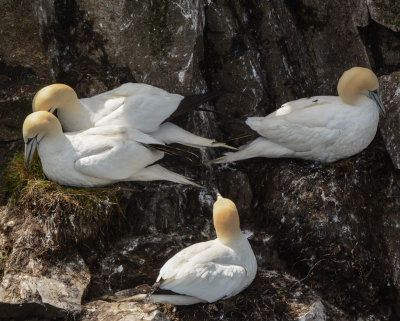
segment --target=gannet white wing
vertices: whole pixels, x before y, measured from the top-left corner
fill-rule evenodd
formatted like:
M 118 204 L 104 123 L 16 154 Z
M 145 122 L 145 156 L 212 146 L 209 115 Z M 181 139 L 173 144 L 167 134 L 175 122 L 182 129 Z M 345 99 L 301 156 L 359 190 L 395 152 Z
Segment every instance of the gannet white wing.
M 297 106 L 296 110 L 279 115 L 279 113 L 272 117 L 270 115 L 266 117 L 249 117 L 246 122 L 252 129 L 256 131 L 262 136 L 275 143 L 283 146 L 297 152 L 300 152 L 312 150 L 315 146 L 328 145 L 336 141 L 341 134 L 342 124 L 348 126 L 349 119 L 351 119 L 351 110 L 342 103 L 344 112 L 337 112 L 341 108 L 340 104 L 336 105 L 328 105 L 316 102 L 313 104 L 309 104 L 311 99 L 303 99 L 303 104 Z
M 113 137 L 111 136 L 127 135 L 127 129 L 125 126 L 121 126 L 109 125 L 111 126 L 94 127 L 76 132 L 66 133 L 64 134 L 68 137 L 85 137 L 86 135 L 90 136 L 94 135 L 105 136 Z M 76 135 L 79 134 L 79 136 Z
M 95 114 L 98 114 L 99 119 L 107 115 L 119 107 L 124 103 L 126 97 L 142 94 L 169 95 L 167 91 L 150 85 L 138 83 L 126 83 L 122 85 L 109 91 L 104 92 L 100 94 L 87 98 L 81 98 L 80 101 L 88 110 Z
M 303 98 L 291 101 L 285 103 L 278 109 L 274 112 L 266 116 L 269 118 L 277 116 L 282 116 L 293 112 L 311 107 L 319 106 L 328 104 L 332 104 L 341 103 L 340 97 L 335 96 L 313 96 L 315 97 Z
M 147 133 L 157 130 L 158 126 L 175 111 L 184 97 L 177 94 L 172 94 L 162 89 L 150 85 L 133 83 L 126 83 L 114 89 L 98 95 L 88 98 L 82 98 L 80 101 L 90 114 L 90 118 L 94 121 L 94 126 L 113 125 L 128 125 Z
M 103 179 L 118 180 L 123 180 L 128 178 L 140 170 L 162 158 L 164 154 L 159 151 L 154 151 L 150 150 L 138 143 L 131 141 L 124 141 L 102 152 L 83 157 L 75 161 L 74 166 L 76 170 L 86 175 Z
M 93 127 L 86 130 L 79 132 L 82 134 L 89 136 L 93 136 L 114 137 L 121 136 L 125 140 L 127 139 L 136 141 L 141 143 L 148 144 L 153 144 L 164 145 L 164 143 L 158 140 L 151 136 L 131 127 L 120 126 L 112 125 L 107 125 L 103 126 Z
M 170 259 L 165 263 L 161 269 L 158 277 L 156 281 L 158 282 L 161 278 L 168 279 L 172 277 L 176 274 L 179 267 L 193 259 L 194 256 L 200 253 L 201 255 L 205 251 L 210 248 L 215 244 L 215 239 L 210 241 L 197 243 L 190 246 L 184 249 L 177 253 Z
M 125 97 L 123 103 L 116 109 L 95 122 L 95 126 L 115 124 L 133 127 L 145 133 L 149 133 L 157 130 L 160 124 L 172 114 L 177 108 L 183 96 L 173 94 L 163 95 L 148 95 L 141 94 L 133 96 Z
M 217 240 L 213 240 L 207 242 L 197 243 L 182 250 L 173 257 L 163 266 L 157 279 L 157 282 L 161 282 L 160 288 L 170 290 L 178 293 L 196 297 L 211 302 L 235 294 L 237 289 L 241 288 L 242 282 L 245 282 L 247 274 L 244 267 L 231 263 L 235 256 L 235 254 L 232 249 L 223 245 Z
M 170 290 L 178 293 L 196 297 L 209 302 L 213 302 L 219 299 L 232 296 L 241 290 L 246 281 L 247 274 L 246 269 L 242 266 L 230 264 L 225 264 L 210 262 L 202 264 L 191 264 L 189 262 L 185 264 L 185 266 L 180 268 L 178 273 L 173 278 L 165 280 L 160 286 L 160 288 Z
M 146 84 L 142 83 L 125 83 L 120 86 L 113 89 L 85 99 L 90 99 L 100 101 L 104 101 L 112 97 L 122 96 L 125 97 L 140 94 L 144 94 L 167 95 L 171 94 L 160 88 Z

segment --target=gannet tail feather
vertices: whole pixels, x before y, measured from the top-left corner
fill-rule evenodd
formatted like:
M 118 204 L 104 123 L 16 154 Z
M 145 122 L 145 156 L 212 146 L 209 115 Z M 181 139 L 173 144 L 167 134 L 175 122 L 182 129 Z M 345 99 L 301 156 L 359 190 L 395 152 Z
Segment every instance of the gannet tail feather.
M 253 141 L 248 144 L 239 147 L 239 151 L 226 153 L 222 156 L 207 163 L 208 164 L 233 162 L 250 158 L 257 157 L 277 158 L 284 157 L 293 157 L 295 154 L 295 152 L 285 147 L 272 142 L 262 137 L 259 137 Z
M 180 103 L 177 108 L 165 121 L 166 122 L 170 121 L 190 111 L 195 109 L 201 105 L 205 103 L 213 100 L 221 96 L 221 92 L 211 92 L 202 94 L 195 95 L 185 96 Z
M 201 186 L 195 183 L 184 176 L 171 171 L 159 165 L 153 165 L 145 168 L 136 173 L 132 176 L 127 179 L 129 182 L 130 180 L 137 181 L 143 181 L 164 180 L 171 181 L 176 183 L 190 185 L 195 186 L 201 188 Z
M 139 294 L 123 300 L 126 301 L 146 301 L 154 303 L 170 304 L 177 305 L 189 305 L 207 302 L 203 300 L 192 296 L 159 294 L 149 296 L 146 294 Z
M 155 139 L 160 141 L 166 144 L 176 143 L 188 146 L 197 148 L 206 147 L 223 147 L 231 149 L 236 150 L 236 148 L 225 144 L 220 142 L 216 142 L 216 141 L 195 135 L 185 130 L 174 124 L 168 122 L 161 125 L 157 131 L 151 133 L 151 136 Z

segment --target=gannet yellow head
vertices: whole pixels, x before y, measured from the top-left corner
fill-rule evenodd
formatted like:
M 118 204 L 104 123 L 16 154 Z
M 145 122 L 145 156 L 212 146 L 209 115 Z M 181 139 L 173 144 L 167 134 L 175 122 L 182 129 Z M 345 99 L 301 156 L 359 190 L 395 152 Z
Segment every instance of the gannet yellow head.
M 24 122 L 23 127 L 23 136 L 25 144 L 25 165 L 29 166 L 32 160 L 33 155 L 35 151 L 36 147 L 45 136 L 56 135 L 62 133 L 61 125 L 57 118 L 52 114 L 46 111 L 37 111 L 27 116 Z
M 40 111 L 48 111 L 53 113 L 58 108 L 72 108 L 76 106 L 78 102 L 78 99 L 77 95 L 73 89 L 67 85 L 63 84 L 53 84 L 48 86 L 44 87 L 37 92 L 33 99 L 32 104 L 32 108 L 33 112 Z
M 354 67 L 346 71 L 345 71 L 339 80 L 337 87 L 338 93 L 342 100 L 347 104 L 353 105 L 357 105 L 361 95 L 365 95 L 376 102 L 382 113 L 384 113 L 384 110 L 382 102 L 379 96 L 379 84 L 378 79 L 374 72 L 367 68 L 359 67 Z
M 213 207 L 213 216 L 214 226 L 219 240 L 224 243 L 229 243 L 233 240 L 236 239 L 242 235 L 240 228 L 240 224 L 239 217 L 237 209 L 235 205 L 230 199 L 224 198 L 218 193 L 218 198 Z

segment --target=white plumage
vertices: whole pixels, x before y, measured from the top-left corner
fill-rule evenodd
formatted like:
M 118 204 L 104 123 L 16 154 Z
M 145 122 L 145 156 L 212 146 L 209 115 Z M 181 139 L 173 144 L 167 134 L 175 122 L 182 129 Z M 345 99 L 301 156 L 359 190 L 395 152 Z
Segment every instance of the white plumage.
M 179 127 L 168 122 L 161 124 L 176 111 L 181 102 L 186 97 L 176 94 L 172 94 L 159 88 L 145 84 L 133 83 L 126 83 L 114 89 L 92 97 L 79 99 L 72 88 L 63 84 L 55 84 L 44 87 L 35 95 L 32 104 L 33 111 L 43 110 L 52 112 L 57 109 L 57 115 L 65 131 L 78 131 L 94 127 L 117 125 L 132 128 L 156 137 L 163 143 L 177 143 L 197 147 L 229 147 L 222 143 L 195 135 Z
M 199 299 L 199 302 L 212 302 L 236 295 L 248 286 L 254 278 L 256 270 L 256 266 L 255 257 L 247 240 L 244 236 L 240 240 L 227 246 L 217 239 L 206 242 L 195 244 L 181 251 L 172 258 L 163 266 L 157 279 L 157 282 L 162 281 L 160 288 L 169 290 Z M 156 300 L 161 297 L 154 296 Z
M 267 157 L 271 158 L 288 157 L 316 160 L 323 162 L 331 162 L 357 154 L 367 147 L 373 139 L 377 129 L 379 118 L 379 111 L 378 107 L 383 108 L 378 93 L 378 80 L 373 72 L 366 68 L 354 67 L 343 74 L 338 85 L 339 96 L 318 96 L 291 101 L 285 104 L 278 110 L 265 117 L 251 117 L 246 120 L 246 124 L 261 136 L 248 144 L 240 147 L 238 152 L 230 153 L 211 162 L 216 163 L 230 162 L 255 157 Z
M 146 148 L 140 143 L 151 144 L 162 144 L 153 138 L 137 130 L 120 126 L 104 126 L 100 128 L 96 127 L 78 132 L 63 133 L 58 119 L 49 112 L 39 111 L 29 115 L 25 120 L 23 130 L 25 145 L 25 160 L 29 163 L 37 145 L 39 155 L 45 175 L 51 180 L 63 185 L 81 187 L 102 186 L 121 181 L 136 181 L 167 180 L 184 184 L 197 185 L 179 174 L 174 173 L 158 165 L 150 165 L 163 157 L 163 152 Z
M 238 213 L 235 205 L 230 199 L 220 198 L 214 203 L 214 224 L 217 234 L 217 239 L 192 245 L 182 250 L 165 263 L 161 269 L 157 280 L 160 284 L 160 288 L 172 291 L 180 295 L 165 295 L 159 294 L 153 295 L 148 299 L 152 302 L 165 303 L 180 305 L 185 305 L 203 302 L 212 302 L 236 295 L 250 285 L 256 275 L 257 265 L 254 254 L 247 239 L 240 230 Z M 138 300 L 144 299 L 146 295 L 137 295 L 132 298 Z

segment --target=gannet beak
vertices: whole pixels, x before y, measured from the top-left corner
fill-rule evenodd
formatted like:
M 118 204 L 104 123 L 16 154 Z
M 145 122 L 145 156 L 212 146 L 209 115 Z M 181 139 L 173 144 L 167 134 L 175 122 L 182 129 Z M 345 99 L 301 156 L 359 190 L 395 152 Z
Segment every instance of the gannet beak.
M 223 198 L 221 194 L 217 191 L 217 193 L 216 191 L 217 199 L 222 199 Z
M 31 162 L 35 151 L 37 146 L 37 136 L 34 137 L 29 139 L 28 139 L 26 143 L 25 144 L 25 167 L 28 169 Z
M 369 91 L 368 93 L 368 97 L 376 102 L 383 116 L 384 114 L 385 116 L 385 110 L 379 94 L 379 90 L 377 89 L 378 90 Z

